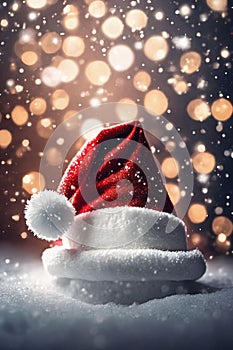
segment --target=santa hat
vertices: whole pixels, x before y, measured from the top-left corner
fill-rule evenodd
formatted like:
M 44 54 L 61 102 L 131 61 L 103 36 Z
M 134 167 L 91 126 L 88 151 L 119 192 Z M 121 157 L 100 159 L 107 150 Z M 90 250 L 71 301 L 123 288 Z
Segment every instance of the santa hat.
M 40 238 L 51 240 L 63 239 L 63 246 L 50 248 L 43 253 L 42 259 L 47 272 L 59 278 L 67 278 L 72 280 L 94 282 L 108 281 L 112 283 L 118 281 L 136 283 L 140 281 L 167 281 L 174 282 L 186 280 L 195 280 L 201 277 L 205 271 L 205 262 L 202 254 L 197 250 L 187 251 L 186 238 L 186 229 L 184 223 L 175 216 L 175 211 L 169 196 L 165 188 L 159 167 L 151 151 L 140 122 L 136 122 L 126 123 L 103 129 L 94 139 L 84 145 L 71 162 L 62 179 L 57 192 L 46 191 L 33 195 L 26 208 L 25 215 L 28 227 Z

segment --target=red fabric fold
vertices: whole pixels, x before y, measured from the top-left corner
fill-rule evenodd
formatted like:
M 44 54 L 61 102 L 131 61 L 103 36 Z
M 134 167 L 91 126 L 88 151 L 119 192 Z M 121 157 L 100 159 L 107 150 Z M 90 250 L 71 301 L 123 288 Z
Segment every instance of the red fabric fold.
M 103 129 L 94 139 L 87 143 L 82 148 L 73 159 L 67 169 L 59 186 L 58 191 L 66 196 L 71 202 L 76 210 L 76 214 L 107 207 L 126 206 L 130 206 L 145 207 L 166 212 L 171 213 L 174 209 L 171 201 L 163 183 L 160 171 L 156 163 L 140 123 L 136 122 L 126 123 Z

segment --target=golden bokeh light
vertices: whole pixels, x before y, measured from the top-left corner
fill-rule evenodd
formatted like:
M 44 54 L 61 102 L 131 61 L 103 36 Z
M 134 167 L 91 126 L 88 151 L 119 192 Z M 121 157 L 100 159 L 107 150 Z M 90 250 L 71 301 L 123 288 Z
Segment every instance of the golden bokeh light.
M 125 122 L 133 120 L 136 118 L 138 112 L 138 108 L 137 105 L 132 99 L 128 98 L 124 98 L 120 100 L 119 100 L 116 106 L 116 113 L 119 119 L 123 122 Z
M 64 17 L 62 23 L 65 28 L 66 29 L 72 31 L 77 29 L 79 25 L 79 11 L 77 7 L 73 5 L 67 5 L 63 10 Z
M 63 157 L 61 152 L 56 148 L 54 147 L 50 147 L 45 153 L 45 157 L 48 164 L 52 166 L 56 166 L 61 165 L 63 161 Z
M 231 220 L 224 216 L 218 216 L 213 220 L 212 224 L 212 228 L 213 232 L 217 235 L 223 234 L 227 237 L 231 235 L 233 230 L 233 225 Z
M 195 203 L 191 205 L 188 211 L 188 216 L 192 223 L 193 222 L 195 224 L 201 223 L 205 221 L 208 215 L 207 212 L 206 208 L 204 205 L 197 203 Z
M 133 9 L 126 13 L 125 23 L 132 29 L 132 31 L 140 30 L 145 27 L 146 27 L 148 20 L 148 18 L 144 11 L 143 11 L 139 9 Z
M 28 6 L 33 9 L 41 9 L 47 5 L 47 0 L 26 0 L 26 2 L 27 6 Z
M 45 181 L 44 177 L 41 173 L 34 171 L 31 172 L 25 175 L 24 176 L 22 179 L 22 186 L 24 190 L 30 194 L 33 194 L 43 190 L 45 186 Z
M 62 40 L 59 34 L 55 32 L 48 32 L 41 37 L 40 43 L 43 51 L 48 54 L 53 54 L 57 52 L 60 49 L 62 44 Z
M 35 115 L 41 115 L 46 111 L 47 105 L 47 104 L 44 98 L 38 97 L 32 100 L 29 106 L 30 112 L 34 114 Z
M 65 83 L 68 83 L 72 81 L 76 78 L 79 73 L 79 68 L 76 62 L 70 59 L 65 59 L 61 61 L 57 68 L 61 73 L 61 81 Z
M 180 190 L 178 185 L 174 183 L 166 183 L 165 186 L 171 200 L 174 206 L 175 205 L 179 202 L 179 201 L 181 197 L 181 195 Z
M 111 73 L 111 71 L 108 65 L 108 64 L 103 61 L 101 61 L 97 60 L 97 61 L 90 62 L 86 67 L 85 73 L 88 80 L 94 85 L 100 86 L 105 84 L 109 80 Z
M 62 76 L 61 71 L 59 71 L 56 67 L 52 66 L 48 66 L 43 69 L 41 73 L 41 79 L 43 83 L 47 86 L 51 87 L 55 87 L 60 84 L 62 80 Z
M 190 101 L 187 107 L 187 112 L 192 119 L 197 121 L 201 121 L 201 122 L 208 118 L 211 115 L 210 108 L 207 102 L 201 99 L 195 99 Z
M 9 131 L 5 129 L 1 129 L 0 132 L 0 148 L 7 148 L 10 144 L 12 140 L 12 135 Z
M 53 127 L 52 122 L 50 118 L 43 118 L 37 122 L 36 129 L 39 136 L 46 139 L 50 137 L 53 132 Z
M 214 11 L 220 12 L 225 11 L 226 11 L 228 5 L 228 1 L 226 0 L 206 0 L 207 5 Z
M 101 121 L 101 120 L 93 118 L 87 118 L 89 119 L 85 119 L 81 127 L 81 133 L 82 137 L 86 140 L 91 140 L 97 136 L 99 132 L 103 129 L 103 125 Z
M 160 90 L 150 90 L 145 96 L 144 101 L 144 105 L 148 112 L 154 115 L 161 115 L 166 112 L 166 111 L 168 107 L 168 100 L 165 94 Z
M 175 81 L 173 85 L 174 91 L 179 95 L 181 95 L 187 93 L 187 92 L 189 88 L 188 83 L 186 81 L 182 80 L 177 80 L 179 81 Z
M 151 76 L 145 71 L 138 71 L 135 75 L 133 79 L 133 84 L 136 89 L 143 92 L 147 91 L 149 86 L 150 86 L 151 82 Z
M 110 16 L 112 17 L 108 17 L 103 23 L 101 27 L 102 32 L 109 38 L 112 39 L 117 39 L 123 32 L 124 26 L 122 21 L 116 16 Z
M 212 172 L 214 170 L 216 163 L 214 155 L 208 152 L 201 152 L 199 153 L 195 153 L 192 157 L 192 161 L 194 169 L 199 173 L 204 174 L 208 174 Z
M 74 36 L 69 36 L 65 38 L 63 42 L 62 49 L 65 54 L 70 57 L 78 57 L 82 55 L 84 53 L 85 47 L 84 41 L 81 37 L 72 35 Z
M 98 0 L 91 2 L 88 8 L 88 11 L 92 17 L 96 18 L 100 18 L 104 16 L 106 12 L 106 6 L 104 2 L 99 0 Z
M 167 159 L 166 157 L 162 163 L 162 171 L 165 177 L 166 176 L 168 178 L 174 178 L 178 176 L 179 172 L 179 165 L 175 158 L 169 157 L 167 157 Z
M 169 50 L 169 47 L 166 40 L 161 36 L 159 36 L 155 35 L 157 36 L 152 36 L 148 39 L 146 41 L 144 47 L 144 53 L 146 57 L 153 61 L 160 61 L 164 59 L 167 55 Z
M 54 108 L 58 110 L 63 110 L 68 106 L 69 102 L 69 96 L 67 92 L 63 89 L 58 89 L 54 91 L 51 97 L 51 101 Z
M 134 53 L 130 47 L 126 45 L 119 44 L 119 45 L 112 46 L 108 53 L 108 60 L 111 67 L 116 71 L 124 71 L 128 69 L 132 66 L 133 63 L 135 58 Z
M 26 51 L 22 53 L 21 57 L 21 61 L 26 65 L 31 66 L 37 63 L 38 59 L 38 56 L 36 52 L 32 51 Z
M 228 120 L 231 116 L 233 111 L 233 107 L 231 103 L 231 102 L 224 98 L 220 98 L 213 102 L 212 106 L 211 107 L 211 112 L 214 118 L 220 121 L 224 121 Z
M 201 62 L 201 58 L 200 54 L 194 51 L 190 51 L 183 54 L 180 59 L 180 67 L 182 72 L 187 74 L 191 74 L 195 72 L 200 68 Z
M 11 117 L 15 124 L 21 126 L 19 125 L 24 125 L 28 120 L 28 113 L 24 106 L 18 105 L 16 105 L 13 109 L 11 113 Z

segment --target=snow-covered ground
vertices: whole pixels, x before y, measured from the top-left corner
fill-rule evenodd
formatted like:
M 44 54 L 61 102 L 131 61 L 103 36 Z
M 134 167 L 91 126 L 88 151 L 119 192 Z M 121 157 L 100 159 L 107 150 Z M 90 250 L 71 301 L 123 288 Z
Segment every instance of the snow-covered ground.
M 82 350 L 97 349 L 156 349 L 160 350 L 167 349 L 231 349 L 233 342 L 233 260 L 229 258 L 217 258 L 208 263 L 208 270 L 200 282 L 208 286 L 209 292 L 183 295 L 181 294 L 153 300 L 140 304 L 135 304 L 128 306 L 111 303 L 104 305 L 93 305 L 84 303 L 60 292 L 54 285 L 44 271 L 40 263 L 27 258 L 20 259 L 15 252 L 0 249 L 0 294 L 1 298 L 0 311 L 0 349 L 78 349 Z

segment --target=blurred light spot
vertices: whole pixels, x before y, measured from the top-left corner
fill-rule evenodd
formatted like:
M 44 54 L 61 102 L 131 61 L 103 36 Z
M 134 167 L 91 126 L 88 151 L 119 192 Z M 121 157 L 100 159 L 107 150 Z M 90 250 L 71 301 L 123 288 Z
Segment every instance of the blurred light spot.
M 196 224 L 204 222 L 207 217 L 208 216 L 207 211 L 204 205 L 197 203 L 191 205 L 188 211 L 188 216 L 191 221 Z

